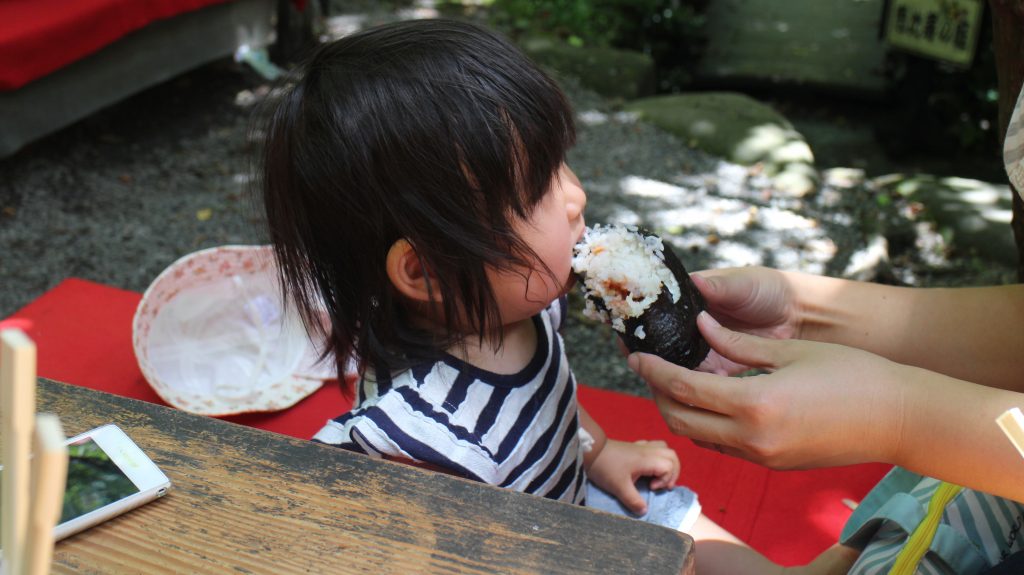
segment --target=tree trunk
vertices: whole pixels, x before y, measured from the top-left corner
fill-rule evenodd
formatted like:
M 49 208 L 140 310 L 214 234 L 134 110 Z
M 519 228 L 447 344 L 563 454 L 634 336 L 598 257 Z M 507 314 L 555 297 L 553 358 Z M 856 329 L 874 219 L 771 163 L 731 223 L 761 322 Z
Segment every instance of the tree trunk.
M 999 100 L 998 105 L 998 140 L 1001 146 L 1004 139 L 1010 116 L 1024 81 L 1024 0 L 988 0 L 992 12 L 993 34 L 993 47 L 997 71 Z M 1012 227 L 1018 252 L 1018 281 L 1024 282 L 1024 203 L 1018 193 L 1014 193 Z M 1002 150 L 1000 146 L 999 155 L 1001 162 Z

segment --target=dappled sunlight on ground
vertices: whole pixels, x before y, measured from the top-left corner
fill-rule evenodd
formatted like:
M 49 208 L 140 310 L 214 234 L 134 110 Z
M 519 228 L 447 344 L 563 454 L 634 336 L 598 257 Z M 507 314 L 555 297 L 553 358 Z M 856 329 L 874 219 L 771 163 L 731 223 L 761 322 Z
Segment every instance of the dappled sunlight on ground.
M 896 174 L 867 179 L 863 170 L 843 167 L 819 171 L 816 190 L 799 198 L 778 189 L 761 164 L 746 166 L 709 156 L 623 112 L 578 106 L 580 137 L 569 158 L 588 192 L 587 223 L 619 223 L 645 226 L 671 244 L 688 270 L 754 265 L 913 286 L 952 285 L 980 285 L 1013 281 L 1015 251 L 1009 225 L 1009 186 L 962 178 Z M 595 329 L 579 317 L 571 317 L 563 331 L 572 363 L 581 381 L 615 380 L 620 388 L 644 395 L 647 387 L 615 360 L 618 353 L 610 330 Z M 584 94 L 575 96 L 575 101 L 590 102 Z
M 933 272 L 969 265 L 975 260 L 1000 259 L 1000 250 L 1012 257 L 1014 249 L 1009 231 L 1010 193 L 1008 186 L 968 179 L 895 174 L 867 180 L 861 170 L 842 168 L 824 171 L 817 191 L 802 198 L 780 192 L 759 164 L 746 166 L 711 157 L 696 159 L 699 152 L 676 143 L 681 153 L 690 157 L 691 165 L 653 177 L 648 173 L 632 173 L 624 162 L 619 170 L 606 169 L 583 178 L 590 198 L 587 212 L 591 221 L 642 225 L 663 236 L 679 251 L 685 264 L 692 269 L 749 265 L 767 265 L 801 271 L 868 279 L 882 279 L 910 285 L 926 285 Z M 632 116 L 585 110 L 579 113 L 583 131 L 621 129 L 637 122 Z
M 1010 266 L 1014 265 L 1016 252 L 1009 226 L 1012 216 L 1012 191 L 1006 183 L 992 183 L 960 177 L 949 177 L 941 178 L 925 174 L 893 174 L 876 179 L 879 188 L 911 206 L 918 206 L 918 218 L 933 222 L 951 246 L 972 248 L 978 256 Z
M 701 185 L 674 185 L 636 176 L 628 176 L 620 181 L 619 192 L 623 198 L 637 198 L 631 209 L 623 208 L 617 211 L 614 222 L 644 224 L 660 232 L 677 248 L 687 253 L 704 249 L 711 255 L 707 267 L 724 267 L 765 264 L 773 260 L 776 265 L 786 265 L 817 273 L 824 273 L 824 264 L 835 254 L 835 247 L 815 221 L 788 209 L 772 206 L 769 201 L 756 201 L 752 198 L 723 197 L 713 191 L 718 179 L 708 179 Z

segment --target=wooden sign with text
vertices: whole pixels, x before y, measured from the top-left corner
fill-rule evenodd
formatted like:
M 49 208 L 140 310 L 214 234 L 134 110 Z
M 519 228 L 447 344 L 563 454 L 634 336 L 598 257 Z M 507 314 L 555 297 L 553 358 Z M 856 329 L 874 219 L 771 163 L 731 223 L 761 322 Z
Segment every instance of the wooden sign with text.
M 885 28 L 885 37 L 891 46 L 962 67 L 969 67 L 973 61 L 983 15 L 984 6 L 981 0 L 890 0 L 888 7 Z

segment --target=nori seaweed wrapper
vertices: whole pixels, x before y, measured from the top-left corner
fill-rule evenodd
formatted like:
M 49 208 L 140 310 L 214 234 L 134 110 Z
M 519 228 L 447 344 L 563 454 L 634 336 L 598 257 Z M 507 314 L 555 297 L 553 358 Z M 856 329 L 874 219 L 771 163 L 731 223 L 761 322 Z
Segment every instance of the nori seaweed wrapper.
M 631 352 L 644 352 L 657 355 L 668 361 L 690 369 L 696 368 L 708 354 L 710 347 L 699 331 L 696 321 L 700 312 L 706 309 L 706 303 L 681 262 L 667 242 L 663 242 L 664 263 L 675 277 L 680 289 L 680 297 L 675 303 L 669 290 L 664 284 L 658 298 L 637 318 L 623 318 L 625 332 L 614 330 Z M 599 310 L 607 310 L 600 297 L 586 294 Z M 641 339 L 634 334 L 638 326 L 642 326 L 645 337 Z M 636 233 L 646 236 L 654 235 L 640 228 Z

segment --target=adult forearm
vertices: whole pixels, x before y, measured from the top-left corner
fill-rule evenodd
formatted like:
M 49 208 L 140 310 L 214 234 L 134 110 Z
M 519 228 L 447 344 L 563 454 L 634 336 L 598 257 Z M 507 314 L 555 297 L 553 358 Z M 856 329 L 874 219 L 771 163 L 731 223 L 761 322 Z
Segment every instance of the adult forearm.
M 908 367 L 901 383 L 903 390 L 897 404 L 903 414 L 899 438 L 891 462 L 925 475 L 1019 501 L 1024 501 L 1024 484 L 1019 480 L 1024 474 L 1024 461 L 995 422 L 995 418 L 1011 407 L 1024 407 L 1024 394 L 974 384 L 918 369 Z
M 785 273 L 797 296 L 796 313 L 800 316 L 798 337 L 852 346 L 884 356 L 900 363 L 917 366 L 976 383 L 1024 391 L 1024 378 L 1020 375 L 1024 362 L 1024 284 L 976 288 L 905 288 L 795 273 Z

